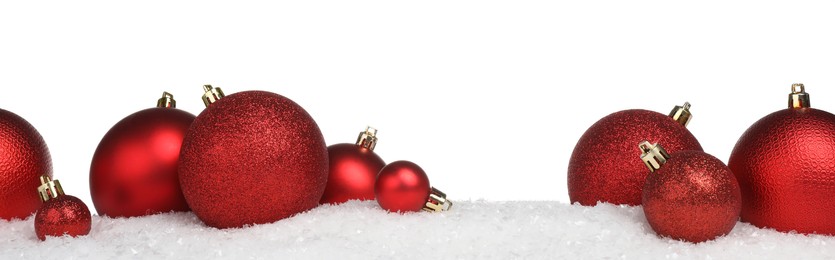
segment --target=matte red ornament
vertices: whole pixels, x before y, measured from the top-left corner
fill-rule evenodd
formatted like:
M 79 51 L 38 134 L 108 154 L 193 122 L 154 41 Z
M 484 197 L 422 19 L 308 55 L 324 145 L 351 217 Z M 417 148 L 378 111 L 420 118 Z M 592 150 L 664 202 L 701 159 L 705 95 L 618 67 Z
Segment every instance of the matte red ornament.
M 733 228 L 739 218 L 741 203 L 740 188 L 733 174 L 727 166 L 715 157 L 700 151 L 683 151 L 668 153 L 660 145 L 643 142 L 639 146 L 643 153 L 641 157 L 652 173 L 647 177 L 642 194 L 643 210 L 650 226 L 660 236 L 697 243 L 709 240 L 728 234 Z
M 329 161 L 329 172 L 327 185 L 319 204 L 332 204 L 341 203 L 351 200 L 371 200 L 375 199 L 374 188 L 376 177 L 380 170 L 385 166 L 385 162 L 373 151 L 376 145 L 377 140 L 376 135 L 377 130 L 369 126 L 365 131 L 360 133 L 356 144 L 344 143 L 332 145 L 327 148 Z
M 86 235 L 90 233 L 92 221 L 91 215 L 87 206 L 79 199 L 73 196 L 65 195 L 58 180 L 53 180 L 48 176 L 43 176 L 40 178 L 42 185 L 37 188 L 43 202 L 44 202 L 40 209 L 36 212 L 34 226 L 37 237 L 41 240 L 45 240 L 47 236 L 60 236 L 67 235 L 74 237 Z
M 442 192 L 430 186 L 428 177 L 422 168 L 410 161 L 396 161 L 385 166 L 380 172 L 375 183 L 375 192 L 379 205 L 384 209 L 391 212 L 416 212 L 422 210 L 432 212 L 438 212 L 447 210 L 452 207 L 452 202 L 446 199 L 446 195 Z
M 741 187 L 743 201 L 741 219 L 756 226 L 771 228 L 786 232 L 794 230 L 801 233 L 814 233 L 835 235 L 835 164 L 835 115 L 822 110 L 811 108 L 809 104 L 809 96 L 802 84 L 794 84 L 789 99 L 789 108 L 772 113 L 755 122 L 739 139 L 729 159 L 729 167 L 734 173 Z
M 164 92 L 156 107 L 138 111 L 121 120 L 110 129 L 101 140 L 92 160 L 90 172 L 90 186 L 93 203 L 99 215 L 114 217 L 132 217 L 172 211 L 188 211 L 189 209 L 181 190 L 177 170 L 177 165 L 181 146 L 185 133 L 196 116 L 177 108 L 172 94 Z
M 646 139 L 654 143 L 663 143 L 670 152 L 693 150 L 703 151 L 697 139 L 685 128 L 690 119 L 689 102 L 683 106 L 676 106 L 668 116 L 656 112 L 636 109 L 617 112 L 600 119 L 587 130 L 577 142 L 569 162 L 568 171 L 568 192 L 572 203 L 578 202 L 583 205 L 595 205 L 598 201 L 616 204 L 641 205 L 641 191 L 647 175 L 645 167 L 637 158 L 641 153 L 634 145 Z
M 24 219 L 36 211 L 40 207 L 41 202 L 37 195 L 32 192 L 40 185 L 38 179 L 40 175 L 52 176 L 52 163 L 49 151 L 44 140 L 37 130 L 23 118 L 9 111 L 0 109 L 0 219 L 10 220 L 15 218 Z
M 265 91 L 245 91 L 223 97 L 222 90 L 206 85 L 204 98 L 207 108 L 199 114 L 189 129 L 183 142 L 178 170 L 181 186 L 187 202 L 194 213 L 207 225 L 219 228 L 241 227 L 245 225 L 270 223 L 316 207 L 323 194 L 328 177 L 328 155 L 324 139 L 318 126 L 311 116 L 300 106 L 286 97 Z

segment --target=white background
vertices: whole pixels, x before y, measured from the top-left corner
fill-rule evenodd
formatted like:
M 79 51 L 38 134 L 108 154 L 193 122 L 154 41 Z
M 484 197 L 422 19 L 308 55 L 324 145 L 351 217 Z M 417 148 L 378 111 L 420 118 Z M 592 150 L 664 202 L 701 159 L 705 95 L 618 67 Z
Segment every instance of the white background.
M 196 114 L 203 109 L 201 84 L 210 83 L 228 93 L 257 89 L 280 93 L 300 103 L 317 121 L 328 143 L 352 142 L 367 124 L 380 128 L 377 152 L 387 161 L 406 159 L 420 164 L 429 173 L 431 182 L 455 199 L 522 200 L 567 200 L 566 165 L 576 142 L 585 129 L 605 115 L 622 109 L 641 108 L 667 113 L 675 105 L 691 101 L 694 118 L 689 127 L 708 152 L 726 161 L 738 137 L 750 124 L 770 112 L 785 108 L 791 82 L 805 82 L 814 107 L 835 111 L 835 49 L 833 8 L 799 0 L 784 4 L 756 3 L 637 1 L 478 1 L 300 1 L 291 3 L 219 2 L 170 3 L 166 1 L 123 2 L 0 2 L 0 107 L 23 116 L 42 133 L 52 153 L 55 175 L 68 191 L 90 204 L 88 178 L 90 160 L 99 141 L 112 125 L 130 113 L 153 106 L 163 90 L 174 93 L 180 108 Z

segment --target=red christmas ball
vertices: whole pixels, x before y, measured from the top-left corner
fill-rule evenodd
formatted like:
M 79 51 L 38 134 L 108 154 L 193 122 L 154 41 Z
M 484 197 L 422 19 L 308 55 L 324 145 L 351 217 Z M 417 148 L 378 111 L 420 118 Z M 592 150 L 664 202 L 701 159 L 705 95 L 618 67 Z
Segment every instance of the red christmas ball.
M 323 195 L 319 204 L 338 203 L 342 203 L 351 200 L 375 200 L 374 186 L 377 175 L 386 164 L 373 150 L 376 143 L 376 129 L 369 128 L 360 134 L 357 144 L 344 143 L 332 145 L 327 148 L 329 161 L 329 171 L 327 185 Z
M 790 108 L 772 113 L 755 122 L 738 140 L 729 159 L 729 167 L 734 173 L 741 187 L 743 201 L 741 219 L 759 227 L 773 228 L 780 231 L 796 231 L 802 233 L 815 233 L 835 235 L 835 184 L 835 115 L 822 110 L 810 108 L 808 95 L 801 84 L 795 84 L 789 101 Z
M 378 203 L 384 209 L 391 212 L 397 212 L 420 211 L 425 205 L 429 197 L 430 191 L 429 179 L 423 169 L 413 162 L 407 161 L 396 161 L 387 165 L 382 169 L 377 177 L 375 184 L 375 191 Z
M 688 102 L 683 106 L 676 106 L 669 116 L 646 110 L 627 110 L 614 113 L 602 118 L 590 127 L 577 142 L 569 162 L 568 171 L 568 192 L 572 203 L 578 202 L 583 205 L 595 205 L 598 201 L 616 204 L 641 205 L 641 191 L 647 175 L 645 166 L 637 158 L 642 152 L 634 145 L 645 139 L 653 143 L 663 143 L 669 152 L 688 150 L 703 151 L 698 141 L 685 127 L 690 117 Z
M 695 243 L 706 241 L 728 234 L 734 227 L 739 217 L 741 205 L 741 198 L 739 186 L 731 170 L 718 159 L 701 151 L 680 151 L 667 154 L 662 152 L 666 157 L 666 164 L 660 157 L 661 163 L 651 167 L 660 167 L 647 177 L 643 190 L 642 202 L 645 215 L 652 229 L 659 235 L 679 240 L 683 240 Z M 651 146 L 648 142 L 645 146 Z
M 132 217 L 172 211 L 188 211 L 189 209 L 181 190 L 177 172 L 177 165 L 183 138 L 195 116 L 187 112 L 174 108 L 173 97 L 166 92 L 156 108 L 150 108 L 136 112 L 121 120 L 108 131 L 101 141 L 93 157 L 90 172 L 90 186 L 93 203 L 99 215 L 106 215 L 112 217 Z
M 189 206 L 199 219 L 210 226 L 220 228 L 240 227 L 244 225 L 270 223 L 316 207 L 324 191 L 328 177 L 328 155 L 323 136 L 315 121 L 303 108 L 288 98 L 273 93 L 261 91 L 244 91 L 224 97 L 218 89 L 206 86 L 207 93 L 204 97 L 208 107 L 194 120 L 184 139 L 178 168 L 181 187 Z
M 41 202 L 37 195 L 31 191 L 39 187 L 38 177 L 42 175 L 52 176 L 52 163 L 49 151 L 42 137 L 36 129 L 24 119 L 9 111 L 0 109 L 0 219 L 10 220 L 14 218 L 24 219 L 36 211 L 40 207 Z
M 59 236 L 68 235 L 73 237 L 87 235 L 91 229 L 91 215 L 87 206 L 79 199 L 73 196 L 64 194 L 57 180 L 53 181 L 48 176 L 43 176 L 42 180 L 44 183 L 39 190 L 44 201 L 43 206 L 36 212 L 34 226 L 37 237 L 41 240 L 45 240 L 47 236 Z

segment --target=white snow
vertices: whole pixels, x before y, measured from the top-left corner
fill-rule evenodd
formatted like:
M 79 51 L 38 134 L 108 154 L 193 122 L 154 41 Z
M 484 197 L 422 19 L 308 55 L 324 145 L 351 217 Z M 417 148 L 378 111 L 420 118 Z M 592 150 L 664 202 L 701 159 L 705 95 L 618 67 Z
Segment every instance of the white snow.
M 553 202 L 457 202 L 451 211 L 439 214 L 421 213 L 402 214 L 384 212 L 374 201 L 363 202 L 352 201 L 338 206 L 324 206 L 275 223 L 236 229 L 222 230 L 206 227 L 192 213 L 169 213 L 129 219 L 116 219 L 94 216 L 91 234 L 80 238 L 60 237 L 39 241 L 34 234 L 32 219 L 0 222 L 0 259 L 107 259 L 120 258 L 233 259 L 256 258 L 307 259 L 533 259 L 612 259 L 802 259 L 835 257 L 835 236 L 788 234 L 739 223 L 730 235 L 700 244 L 694 244 L 657 237 L 646 222 L 640 207 L 617 206 L 606 204 L 590 207 Z

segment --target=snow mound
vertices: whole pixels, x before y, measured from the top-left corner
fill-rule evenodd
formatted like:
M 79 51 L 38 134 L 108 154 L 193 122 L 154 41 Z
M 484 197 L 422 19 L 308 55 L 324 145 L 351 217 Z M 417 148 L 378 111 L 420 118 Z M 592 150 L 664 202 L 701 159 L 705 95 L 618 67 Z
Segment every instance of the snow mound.
M 325 205 L 282 221 L 244 228 L 221 230 L 204 226 L 192 213 L 169 213 L 136 218 L 111 218 L 94 216 L 91 234 L 80 238 L 60 237 L 40 241 L 35 237 L 32 217 L 26 220 L 0 221 L 0 259 L 102 259 L 125 258 L 230 259 L 253 258 L 312 259 L 548 259 L 590 259 L 613 258 L 636 259 L 788 259 L 835 258 L 835 236 L 789 234 L 758 228 L 746 223 L 739 223 L 730 235 L 711 241 L 695 244 L 657 237 L 647 224 L 640 207 L 617 206 L 606 204 L 590 207 L 552 202 L 457 202 L 451 211 L 438 214 L 424 213 L 397 214 L 384 212 L 374 201 L 352 201 L 341 205 Z

